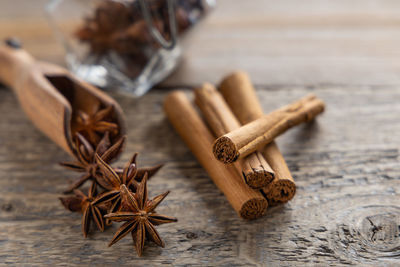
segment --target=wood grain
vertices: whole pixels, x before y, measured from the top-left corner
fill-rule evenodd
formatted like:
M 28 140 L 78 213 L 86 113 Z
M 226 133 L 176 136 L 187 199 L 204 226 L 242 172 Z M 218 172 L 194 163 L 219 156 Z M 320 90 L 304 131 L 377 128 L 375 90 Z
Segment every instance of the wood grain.
M 215 82 L 223 75 L 237 69 L 244 69 L 249 72 L 252 79 L 257 85 L 314 84 L 351 84 L 355 85 L 376 84 L 397 84 L 400 80 L 398 73 L 400 63 L 394 59 L 400 56 L 400 50 L 398 46 L 400 35 L 396 34 L 400 16 L 400 1 L 346 1 L 312 0 L 299 2 L 295 0 L 271 1 L 218 1 L 218 9 L 198 28 L 191 34 L 190 39 L 184 41 L 185 51 L 185 59 L 179 70 L 166 83 L 172 85 L 179 83 L 187 84 L 204 82 L 204 80 Z
M 207 19 L 186 36 L 182 43 L 184 54 L 182 63 L 178 69 L 163 85 L 167 86 L 188 85 L 199 85 L 206 81 L 217 82 L 223 75 L 237 69 L 243 69 L 249 72 L 254 83 L 260 85 L 313 85 L 317 84 L 392 85 L 400 83 L 400 61 L 396 60 L 400 55 L 398 27 L 400 20 L 400 1 L 394 0 L 308 0 L 300 4 L 295 0 L 254 0 L 250 1 L 230 0 L 217 0 L 217 7 Z M 18 34 L 27 50 L 37 58 L 63 64 L 63 49 L 55 40 L 44 16 L 43 7 L 47 0 L 3 0 L 0 4 L 0 38 Z
M 0 265 L 10 264 L 14 266 L 143 265 L 160 266 L 164 265 L 275 266 L 294 266 L 302 264 L 320 266 L 352 264 L 366 266 L 395 266 L 400 264 L 400 208 L 399 119 L 400 109 L 399 40 L 400 2 L 395 0 L 312 0 L 299 2 L 295 0 L 267 1 L 219 0 L 217 10 L 184 40 L 185 54 L 183 64 L 165 84 L 172 87 L 184 84 L 194 86 L 206 81 L 216 82 L 225 74 L 236 68 L 248 70 L 255 84 L 266 113 L 308 93 L 315 93 L 327 103 L 327 110 L 317 123 L 297 128 L 276 140 L 298 185 L 296 197 L 286 205 L 270 208 L 264 218 L 250 222 L 240 220 L 162 114 L 162 102 L 168 90 L 156 89 L 139 100 L 115 96 L 127 115 L 128 145 L 119 162 L 123 164 L 134 151 L 140 152 L 139 162 L 142 166 L 165 162 L 166 166 L 149 182 L 150 197 L 170 189 L 170 194 L 159 208 L 160 212 L 178 217 L 179 223 L 158 227 L 167 248 L 162 249 L 150 244 L 145 247 L 144 258 L 137 259 L 129 237 L 109 249 L 107 245 L 117 227 L 113 227 L 102 234 L 96 233 L 83 240 L 81 236 L 79 215 L 66 212 L 56 200 L 74 174 L 58 166 L 57 162 L 65 160 L 69 156 L 35 129 L 18 106 L 16 99 L 8 89 L 0 88 Z M 41 6 L 46 0 L 15 0 L 0 2 L 0 38 L 19 34 L 26 49 L 36 57 L 56 63 L 63 62 L 62 49 L 54 40 L 42 14 Z
M 398 263 L 399 236 L 396 226 L 400 224 L 400 192 L 399 135 L 393 134 L 400 131 L 398 120 L 400 92 L 397 87 L 332 87 L 314 88 L 292 87 L 259 87 L 258 93 L 267 112 L 312 91 L 326 101 L 328 109 L 315 124 L 295 129 L 277 140 L 297 183 L 298 191 L 294 199 L 287 205 L 270 208 L 264 218 L 249 223 L 238 218 L 223 195 L 218 190 L 164 117 L 162 110 L 162 101 L 168 90 L 154 90 L 139 101 L 116 96 L 127 116 L 128 139 L 126 152 L 119 162 L 124 163 L 132 152 L 140 151 L 139 164 L 146 165 L 165 162 L 166 166 L 149 182 L 150 196 L 168 190 L 172 191 L 159 209 L 163 213 L 178 217 L 179 222 L 167 227 L 158 227 L 166 244 L 165 250 L 152 245 L 146 247 L 143 258 L 137 260 L 129 237 L 113 248 L 105 247 L 116 228 L 93 234 L 86 240 L 81 237 L 79 216 L 65 211 L 57 199 L 68 181 L 74 174 L 59 167 L 57 163 L 68 156 L 35 129 L 24 116 L 11 92 L 4 89 L 0 90 L 0 160 L 0 238 L 3 248 L 0 252 L 1 260 L 15 265 L 30 264 L 47 265 L 64 264 L 129 264 L 174 265 L 197 264 L 236 266 L 240 265 L 253 266 L 260 264 L 276 266 L 304 263 L 320 265 L 352 263 L 366 265 Z M 376 225 L 368 224 L 368 218 Z

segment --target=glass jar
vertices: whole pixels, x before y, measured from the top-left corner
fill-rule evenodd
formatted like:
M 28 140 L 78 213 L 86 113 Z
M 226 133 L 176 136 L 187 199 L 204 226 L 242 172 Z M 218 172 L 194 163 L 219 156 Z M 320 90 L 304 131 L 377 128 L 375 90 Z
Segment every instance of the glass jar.
M 51 0 L 46 7 L 49 20 L 55 31 L 57 37 L 65 48 L 67 64 L 73 73 L 79 77 L 99 87 L 118 90 L 136 96 L 141 96 L 171 73 L 178 63 L 181 53 L 179 42 L 179 37 L 199 20 L 214 4 L 214 0 Z

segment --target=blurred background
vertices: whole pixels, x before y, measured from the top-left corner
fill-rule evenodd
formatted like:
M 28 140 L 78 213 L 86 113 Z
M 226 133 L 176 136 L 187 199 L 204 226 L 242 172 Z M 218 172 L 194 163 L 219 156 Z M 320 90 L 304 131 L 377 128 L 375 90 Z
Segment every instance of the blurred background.
M 162 86 L 177 86 L 198 84 L 205 81 L 216 82 L 221 76 L 234 69 L 243 69 L 248 71 L 255 84 L 272 85 L 319 85 L 323 84 L 370 85 L 385 85 L 398 84 L 400 80 L 400 35 L 399 31 L 400 21 L 400 1 L 392 0 L 309 0 L 305 1 L 291 0 L 254 0 L 250 1 L 230 0 L 217 0 L 215 8 L 198 24 L 185 34 L 181 41 L 183 57 L 175 72 L 162 82 Z M 55 38 L 53 32 L 46 19 L 43 9 L 49 0 L 1 0 L 0 5 L 0 39 L 16 35 L 23 43 L 25 49 L 39 59 L 65 65 L 64 48 Z

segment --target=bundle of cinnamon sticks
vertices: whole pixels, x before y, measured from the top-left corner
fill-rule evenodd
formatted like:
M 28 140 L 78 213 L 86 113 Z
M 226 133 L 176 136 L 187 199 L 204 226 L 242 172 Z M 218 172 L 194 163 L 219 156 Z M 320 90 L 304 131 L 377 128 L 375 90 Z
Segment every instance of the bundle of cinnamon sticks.
M 325 103 L 314 95 L 308 95 L 290 104 L 268 114 L 264 114 L 254 88 L 247 74 L 239 71 L 229 75 L 222 80 L 217 89 L 213 85 L 206 83 L 194 91 L 194 102 L 202 113 L 204 120 L 200 116 L 196 109 L 183 91 L 174 91 L 167 96 L 164 105 L 167 116 L 176 130 L 208 173 L 216 185 L 225 195 L 232 206 L 241 217 L 247 219 L 255 219 L 265 214 L 268 206 L 287 202 L 294 197 L 296 190 L 296 185 L 285 161 L 274 139 L 292 127 L 313 120 L 316 116 L 324 111 Z

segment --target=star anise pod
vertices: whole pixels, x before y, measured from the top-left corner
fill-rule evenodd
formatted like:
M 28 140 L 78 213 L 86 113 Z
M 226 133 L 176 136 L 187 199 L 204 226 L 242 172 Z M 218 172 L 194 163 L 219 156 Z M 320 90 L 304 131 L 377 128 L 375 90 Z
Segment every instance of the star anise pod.
M 98 196 L 97 203 L 103 203 L 112 202 L 109 212 L 113 212 L 119 210 L 121 207 L 121 186 L 124 185 L 128 187 L 132 186 L 137 187 L 137 182 L 134 180 L 137 174 L 136 161 L 137 154 L 134 154 L 130 161 L 126 165 L 124 169 L 119 173 L 103 160 L 100 156 L 96 154 L 95 156 L 98 167 L 102 174 L 103 175 L 97 178 L 98 183 L 106 190 L 104 193 Z
M 74 190 L 75 196 L 65 197 L 61 197 L 60 199 L 65 208 L 71 211 L 76 212 L 78 211 L 83 213 L 82 218 L 82 230 L 84 237 L 87 237 L 90 227 L 91 221 L 94 221 L 98 229 L 102 232 L 104 231 L 104 224 L 105 226 L 103 215 L 101 209 L 96 204 L 95 195 L 96 197 L 96 184 L 94 181 L 88 191 L 88 195 L 85 195 L 82 191 L 78 190 L 79 189 Z
M 177 222 L 176 218 L 163 215 L 156 213 L 155 209 L 168 194 L 168 191 L 155 197 L 151 200 L 148 200 L 147 195 L 147 174 L 139 184 L 136 193 L 131 192 L 125 185 L 121 185 L 121 192 L 123 204 L 122 211 L 108 214 L 104 216 L 106 218 L 110 220 L 119 222 L 126 221 L 118 230 L 109 244 L 110 247 L 131 232 L 138 256 L 141 256 L 146 238 L 150 239 L 155 242 L 158 246 L 164 247 L 164 243 L 158 233 L 154 226 L 166 223 Z
M 135 178 L 134 176 L 135 181 L 140 182 L 141 182 L 145 174 L 147 173 L 148 178 L 150 178 L 156 174 L 164 165 L 165 164 L 160 164 L 150 167 L 137 168 L 137 172 Z M 116 173 L 121 177 L 121 176 L 123 173 L 123 169 L 121 168 L 115 168 Z M 137 153 L 134 154 L 132 163 L 136 164 Z M 135 191 L 135 188 L 131 186 L 131 190 Z
M 98 203 L 106 203 L 110 204 L 109 213 L 120 210 L 121 208 L 121 186 L 124 185 L 130 189 L 135 192 L 138 186 L 138 182 L 142 181 L 146 176 L 146 179 L 155 174 L 164 164 L 160 164 L 152 167 L 137 168 L 136 161 L 138 153 L 135 153 L 127 164 L 124 168 L 113 168 L 102 160 L 100 156 L 97 162 L 99 168 L 103 175 L 101 177 L 97 177 L 97 181 L 99 185 L 103 187 L 106 191 L 102 194 L 98 196 Z M 111 224 L 112 221 L 106 220 L 107 225 Z
M 112 47 L 112 35 L 116 32 L 127 27 L 132 23 L 134 14 L 132 14 L 131 10 L 123 3 L 115 1 L 102 1 L 97 7 L 94 16 L 86 18 L 84 25 L 78 29 L 75 34 L 79 40 L 88 44 L 92 53 L 96 55 L 101 55 L 110 51 Z
M 125 140 L 125 136 L 120 138 L 115 144 L 111 146 L 108 132 L 106 132 L 101 140 L 95 150 L 93 147 L 80 133 L 76 133 L 75 143 L 76 151 L 77 161 L 73 162 L 67 162 L 59 163 L 63 166 L 69 169 L 79 172 L 83 172 L 83 175 L 76 180 L 65 192 L 66 193 L 72 192 L 74 189 L 78 188 L 82 185 L 88 180 L 94 179 L 97 181 L 100 176 L 99 169 L 94 156 L 96 154 L 100 155 L 103 161 L 108 163 L 112 161 L 119 153 L 122 148 L 123 144 Z
M 138 167 L 136 177 L 134 178 L 136 182 L 141 182 L 145 175 L 147 175 L 147 178 L 150 178 L 158 172 L 164 165 L 165 164 L 159 164 L 151 167 L 147 167 L 139 168 Z
M 106 132 L 110 132 L 111 135 L 116 135 L 119 129 L 117 124 L 113 122 L 109 121 L 113 113 L 113 107 L 111 105 L 103 109 L 100 109 L 100 106 L 95 107 L 95 109 L 89 113 L 79 110 L 77 112 L 75 131 L 81 133 L 92 145 L 96 146 L 100 141 L 102 137 Z

